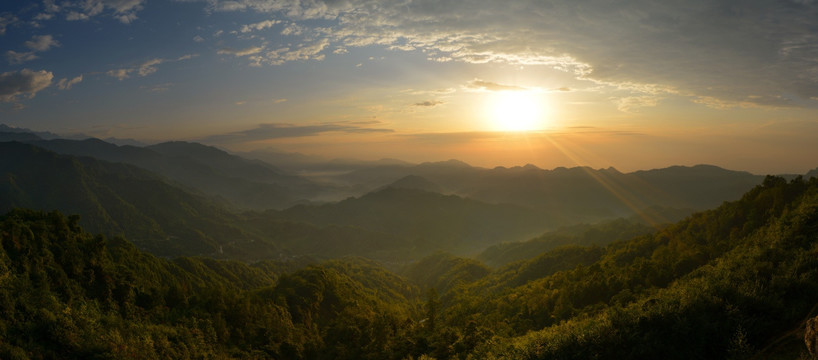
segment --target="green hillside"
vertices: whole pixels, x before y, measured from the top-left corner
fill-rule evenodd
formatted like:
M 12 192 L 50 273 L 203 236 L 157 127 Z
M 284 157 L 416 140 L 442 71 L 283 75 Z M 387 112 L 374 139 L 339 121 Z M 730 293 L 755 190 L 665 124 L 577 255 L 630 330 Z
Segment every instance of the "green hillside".
M 123 234 L 142 248 L 162 256 L 199 255 L 246 257 L 251 254 L 269 256 L 278 255 L 276 246 L 255 241 L 261 239 L 241 229 L 237 216 L 203 197 L 192 194 L 168 183 L 165 179 L 142 169 L 122 163 L 110 163 L 87 158 L 78 158 L 59 155 L 32 145 L 13 142 L 0 143 L 0 211 L 8 211 L 16 207 L 56 210 L 71 214 L 81 214 L 80 224 L 94 233 Z
M 4 359 L 49 358 L 250 358 L 293 359 L 589 359 L 697 359 L 800 358 L 804 352 L 802 323 L 818 311 L 818 179 L 786 181 L 782 178 L 771 177 L 736 201 L 693 216 L 656 232 L 602 246 L 566 246 L 492 270 L 476 261 L 438 253 L 405 268 L 401 278 L 368 259 L 350 258 L 308 265 L 309 260 L 267 261 L 253 264 L 197 258 L 160 259 L 139 251 L 125 239 L 89 235 L 80 229 L 78 217 L 17 209 L 0 218 L 0 357 Z
M 511 241 L 527 239 L 544 231 L 554 225 L 538 212 L 521 206 L 501 204 L 490 204 L 453 195 L 445 195 L 414 189 L 388 187 L 379 191 L 335 203 L 320 205 L 300 205 L 278 212 L 268 211 L 271 218 L 303 222 L 319 225 L 349 225 L 394 235 L 411 241 L 419 254 L 427 254 L 440 250 L 467 254 L 502 241 Z

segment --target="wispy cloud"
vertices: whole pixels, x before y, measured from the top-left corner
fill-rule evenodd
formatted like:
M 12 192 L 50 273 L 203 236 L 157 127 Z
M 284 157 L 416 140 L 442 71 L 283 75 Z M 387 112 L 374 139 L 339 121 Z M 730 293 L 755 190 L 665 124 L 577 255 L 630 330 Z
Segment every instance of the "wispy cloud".
M 260 22 L 244 25 L 242 27 L 240 31 L 243 33 L 248 33 L 248 32 L 264 30 L 264 29 L 269 28 L 282 22 L 278 20 L 266 20 Z
M 426 100 L 428 101 L 417 102 L 419 103 L 414 103 L 413 106 L 422 107 L 433 107 L 444 104 L 445 102 L 438 100 Z
M 33 52 L 22 52 L 22 53 L 11 50 L 6 52 L 6 57 L 8 61 L 11 65 L 19 64 L 33 60 L 37 59 L 39 57 Z
M 145 61 L 134 66 L 124 68 L 114 69 L 107 71 L 106 74 L 121 81 L 130 78 L 134 73 L 142 77 L 147 76 L 154 73 L 158 70 L 158 66 L 164 63 L 183 61 L 198 57 L 194 54 L 187 54 L 189 55 L 184 55 L 177 58 L 170 59 L 156 58 Z
M 306 48 L 326 40 L 332 49 L 378 46 L 393 51 L 422 51 L 429 60 L 472 63 L 501 63 L 528 66 L 544 66 L 563 71 L 577 79 L 622 92 L 616 99 L 651 95 L 682 96 L 692 99 L 711 98 L 723 101 L 773 106 L 767 100 L 793 93 L 804 100 L 818 98 L 818 37 L 814 27 L 818 6 L 814 1 L 781 1 L 747 0 L 738 11 L 724 0 L 694 0 L 686 2 L 594 1 L 545 3 L 533 0 L 502 2 L 489 0 L 440 2 L 391 0 L 299 1 L 243 0 L 207 0 L 208 11 L 250 11 L 273 15 L 289 24 L 299 23 L 299 29 L 286 34 L 300 34 L 287 49 Z M 273 55 L 255 57 L 256 64 L 276 64 L 306 57 Z M 319 60 L 318 56 L 305 58 Z
M 320 61 L 325 59 L 325 56 L 322 52 L 329 46 L 330 41 L 326 39 L 322 39 L 316 42 L 305 44 L 296 48 L 284 47 L 274 50 L 262 53 L 260 50 L 250 58 L 255 66 L 259 66 L 263 64 L 274 65 L 280 65 L 287 62 L 296 61 L 315 60 Z
M 71 89 L 72 86 L 79 83 L 83 81 L 83 75 L 79 75 L 79 76 L 73 78 L 69 80 L 70 79 L 64 78 L 59 80 L 57 84 L 57 87 L 61 90 L 67 90 Z
M 663 100 L 663 97 L 650 95 L 644 95 L 642 96 L 633 96 L 625 97 L 614 99 L 614 102 L 617 106 L 618 110 L 625 112 L 638 112 L 641 108 L 648 107 L 653 107 L 657 105 L 659 101 Z
M 257 54 L 265 49 L 263 46 L 258 46 L 256 47 L 250 47 L 242 49 L 238 49 L 224 48 L 218 50 L 217 53 L 220 54 L 232 55 L 238 57 L 247 56 Z
M 259 141 L 282 138 L 288 138 L 314 136 L 329 132 L 358 134 L 371 133 L 390 133 L 394 130 L 372 126 L 380 124 L 377 122 L 336 122 L 334 123 L 328 123 L 309 125 L 299 125 L 275 123 L 269 124 L 260 124 L 256 128 L 225 134 L 213 135 L 198 140 L 205 143 L 222 144 L 232 144 Z
M 74 2 L 64 2 L 59 6 L 55 6 L 53 2 L 47 3 L 52 5 L 50 15 L 61 10 L 66 12 L 66 20 L 71 21 L 85 21 L 90 19 L 95 16 L 102 14 L 107 15 L 125 24 L 129 24 L 138 18 L 136 14 L 143 9 L 143 5 L 147 0 L 86 0 Z M 46 10 L 50 9 L 47 5 Z
M 17 71 L 7 72 L 0 74 L 0 101 L 7 102 L 17 101 L 21 97 L 26 97 L 30 98 L 34 97 L 36 93 L 50 86 L 53 78 L 53 73 L 44 70 L 34 71 L 27 69 Z
M 59 46 L 59 42 L 54 39 L 52 35 L 41 35 L 39 36 L 33 36 L 31 40 L 25 42 L 24 45 L 33 51 L 41 52 L 46 51 L 53 47 Z
M 5 35 L 7 27 L 17 22 L 18 21 L 17 17 L 10 14 L 0 14 L 0 35 Z
M 52 35 L 36 35 L 31 38 L 31 40 L 25 41 L 23 45 L 30 50 L 29 51 L 21 52 L 10 50 L 6 52 L 6 56 L 10 64 L 19 64 L 40 58 L 35 53 L 47 51 L 53 47 L 60 46 L 59 42 L 54 39 Z
M 477 90 L 492 91 L 517 91 L 526 90 L 526 88 L 510 85 L 505 85 L 483 80 L 479 79 L 474 79 L 466 84 L 466 88 L 471 89 Z

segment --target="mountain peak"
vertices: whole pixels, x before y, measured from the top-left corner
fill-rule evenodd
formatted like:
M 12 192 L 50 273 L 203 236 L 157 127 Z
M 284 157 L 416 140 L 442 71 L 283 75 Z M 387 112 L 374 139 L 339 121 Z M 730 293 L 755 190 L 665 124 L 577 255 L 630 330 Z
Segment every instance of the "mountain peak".
M 445 161 L 431 162 L 424 162 L 418 166 L 441 167 L 446 167 L 467 168 L 471 168 L 472 166 L 462 161 L 454 159 L 450 159 Z
M 439 193 L 442 192 L 441 187 L 437 184 L 423 177 L 415 175 L 408 175 L 386 186 L 387 187 L 405 189 L 413 189 Z

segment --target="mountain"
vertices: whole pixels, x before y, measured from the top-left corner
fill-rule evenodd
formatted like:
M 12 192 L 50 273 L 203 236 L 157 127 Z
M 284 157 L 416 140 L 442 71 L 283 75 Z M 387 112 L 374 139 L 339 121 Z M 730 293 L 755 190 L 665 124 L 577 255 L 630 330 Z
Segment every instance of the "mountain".
M 422 177 L 413 175 L 409 175 L 394 182 L 384 187 L 421 190 L 422 191 L 439 193 L 443 192 L 442 188 L 436 184 Z
M 67 218 L 59 213 L 16 210 L 0 217 L 0 283 L 0 356 L 4 359 L 51 358 L 68 359 L 103 358 L 177 359 L 184 358 L 360 359 L 365 358 L 393 359 L 413 333 L 417 288 L 371 261 L 351 259 L 307 266 L 288 273 L 274 272 L 279 264 L 268 262 L 253 264 L 198 258 L 161 259 L 141 252 L 122 238 L 109 239 L 84 232 L 74 218 Z
M 33 141 L 42 140 L 42 138 L 34 134 L 26 132 L 14 132 L 0 131 L 0 142 L 14 141 L 23 142 L 28 142 Z
M 262 162 L 249 160 L 230 154 L 218 149 L 196 143 L 176 142 L 163 143 L 147 147 L 119 146 L 92 138 L 80 141 L 62 139 L 35 141 L 30 143 L 62 154 L 91 157 L 106 161 L 128 163 L 158 173 L 183 185 L 212 196 L 219 197 L 236 207 L 254 209 L 282 208 L 293 205 L 311 197 L 322 191 L 321 187 L 303 178 L 282 173 L 273 167 Z
M 39 132 L 35 131 L 25 128 L 21 128 L 10 126 L 4 124 L 0 124 L 0 132 L 4 133 L 27 134 L 32 134 L 35 138 L 44 139 L 52 139 L 61 138 L 61 136 L 50 132 Z
M 414 245 L 415 251 L 421 254 L 427 254 L 437 250 L 453 251 L 459 253 L 468 253 L 498 242 L 527 239 L 554 225 L 537 212 L 517 205 L 491 204 L 452 195 L 445 195 L 414 189 L 388 187 L 357 198 L 350 198 L 340 202 L 320 205 L 300 205 L 281 211 L 266 212 L 272 218 L 321 225 L 347 225 L 395 235 L 411 241 Z
M 80 224 L 92 231 L 108 234 L 123 234 L 140 246 L 156 254 L 169 256 L 192 255 L 255 257 L 273 256 L 280 253 L 275 246 L 265 243 L 238 227 L 239 218 L 213 202 L 172 185 L 159 176 L 131 165 L 61 155 L 32 145 L 13 142 L 2 142 L 0 148 L 0 211 L 8 211 L 16 207 L 52 210 L 56 209 L 72 214 L 82 214 Z
M 737 359 L 805 359 L 804 324 L 815 316 L 818 276 L 818 179 L 768 177 L 736 201 L 692 215 L 657 231 L 601 246 L 565 246 L 491 270 L 478 261 L 437 252 L 404 268 L 399 277 L 371 260 L 348 258 L 311 264 L 268 261 L 253 264 L 198 258 L 163 259 L 141 252 L 122 237 L 108 239 L 82 231 L 76 216 L 17 209 L 0 218 L 0 358 L 264 358 L 287 359 Z
M 405 262 L 415 257 L 414 243 L 400 235 L 348 225 L 313 224 L 289 221 L 257 212 L 236 213 L 205 197 L 169 182 L 162 176 L 125 163 L 112 163 L 91 158 L 62 155 L 28 144 L 6 142 L 0 145 L 0 211 L 8 211 L 17 207 L 58 211 L 81 215 L 80 225 L 93 232 L 111 235 L 124 234 L 140 248 L 160 256 L 203 255 L 212 257 L 251 260 L 298 256 L 310 256 L 321 259 L 360 256 L 387 261 Z M 137 156 L 151 154 L 152 150 L 124 147 L 119 155 L 132 151 Z M 90 141 L 107 149 L 110 145 L 100 141 Z
M 395 165 L 402 165 L 409 166 L 414 164 L 401 160 L 388 158 L 372 161 L 339 158 L 333 159 L 315 155 L 306 155 L 301 153 L 277 151 L 272 149 L 263 149 L 246 152 L 239 152 L 238 155 L 250 159 L 257 159 L 277 166 L 294 173 L 320 174 L 327 173 L 344 173 L 356 170 L 378 166 Z
M 677 166 L 661 169 L 622 173 L 613 168 L 603 169 L 593 169 L 586 167 L 564 168 L 545 170 L 529 165 L 521 167 L 485 169 L 476 167 L 454 160 L 444 162 L 426 163 L 415 166 L 390 165 L 363 169 L 336 176 L 339 182 L 361 184 L 365 187 L 377 188 L 409 176 L 421 177 L 439 186 L 442 191 L 490 203 L 508 203 L 534 208 L 548 213 L 550 217 L 563 224 L 595 221 L 638 214 L 644 209 L 659 206 L 666 208 L 701 210 L 714 207 L 725 201 L 738 199 L 744 192 L 763 181 L 763 177 L 745 172 L 725 170 L 714 166 L 700 165 L 691 167 Z M 665 223 L 672 219 L 646 218 L 651 223 Z
M 561 228 L 541 235 L 535 238 L 520 242 L 507 242 L 491 246 L 478 255 L 477 259 L 491 266 L 501 266 L 517 261 L 529 259 L 564 246 L 590 246 L 594 245 L 603 246 L 618 241 L 628 240 L 638 236 L 654 233 L 658 229 L 636 221 L 630 221 L 623 219 L 618 219 L 591 225 L 587 224 L 580 224 Z

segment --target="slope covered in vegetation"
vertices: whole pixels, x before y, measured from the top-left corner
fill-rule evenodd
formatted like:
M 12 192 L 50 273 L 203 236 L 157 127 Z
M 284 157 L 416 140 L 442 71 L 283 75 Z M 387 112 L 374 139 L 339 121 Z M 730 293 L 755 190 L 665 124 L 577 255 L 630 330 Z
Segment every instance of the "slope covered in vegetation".
M 651 233 L 601 246 L 566 246 L 492 270 L 476 261 L 439 253 L 404 269 L 404 279 L 367 260 L 351 258 L 311 265 L 264 262 L 253 264 L 197 258 L 161 259 L 141 252 L 123 238 L 104 239 L 81 231 L 78 217 L 16 209 L 0 219 L 0 358 L 193 358 L 360 359 L 452 358 L 465 359 L 595 359 L 650 358 L 691 359 L 797 358 L 805 349 L 798 335 L 806 318 L 815 315 L 818 296 L 818 179 L 788 181 L 770 176 L 762 184 L 735 201 Z
M 251 266 L 241 263 L 195 258 L 179 258 L 169 262 L 141 252 L 122 238 L 109 240 L 80 231 L 76 216 L 67 218 L 60 214 L 15 210 L 0 218 L 0 314 L 0 359 L 46 358 L 75 359 L 102 358 L 288 358 L 335 359 L 384 358 L 411 327 L 412 301 L 417 295 L 417 288 L 368 261 L 350 259 L 312 266 L 287 274 L 272 273 L 275 264 L 261 263 Z

